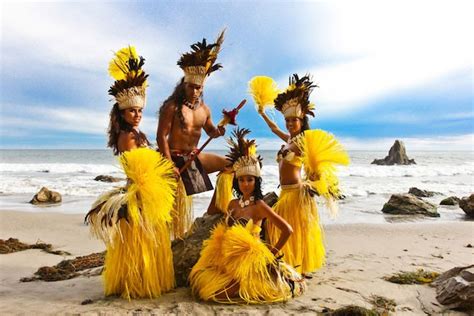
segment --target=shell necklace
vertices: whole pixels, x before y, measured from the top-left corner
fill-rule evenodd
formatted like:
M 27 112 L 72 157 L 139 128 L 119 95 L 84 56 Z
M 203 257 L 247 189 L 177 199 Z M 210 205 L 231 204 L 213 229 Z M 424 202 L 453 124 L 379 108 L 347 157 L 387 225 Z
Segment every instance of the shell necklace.
M 254 196 L 252 196 L 247 200 L 244 201 L 243 196 L 239 199 L 239 206 L 240 204 L 241 208 L 244 208 L 249 205 L 250 205 L 251 202 L 254 202 L 255 199 Z

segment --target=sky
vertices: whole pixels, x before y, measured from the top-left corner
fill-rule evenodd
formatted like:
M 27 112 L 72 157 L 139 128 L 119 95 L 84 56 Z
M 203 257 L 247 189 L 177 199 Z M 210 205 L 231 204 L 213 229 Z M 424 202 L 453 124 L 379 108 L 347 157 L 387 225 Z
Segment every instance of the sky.
M 316 117 L 310 121 L 311 127 L 324 129 L 334 134 L 350 150 L 387 150 L 396 139 L 403 140 L 408 150 L 474 150 L 473 6 L 472 1 L 190 1 L 61 1 L 49 2 L 1 1 L 0 73 L 1 87 L 0 148 L 106 148 L 106 133 L 109 112 L 113 104 L 107 92 L 113 81 L 106 70 L 114 51 L 132 44 L 146 60 L 144 68 L 149 75 L 146 106 L 141 128 L 151 140 L 155 139 L 158 108 L 171 93 L 183 73 L 176 64 L 181 54 L 189 50 L 189 45 L 204 38 L 213 41 L 221 29 L 226 28 L 226 38 L 218 60 L 224 67 L 209 77 L 205 85 L 204 100 L 211 107 L 214 122 L 219 122 L 223 108 L 232 109 L 244 98 L 248 101 L 238 118 L 239 126 L 250 128 L 261 149 L 278 149 L 281 143 L 269 130 L 257 113 L 247 87 L 248 81 L 255 75 L 270 75 L 283 90 L 291 73 L 310 74 L 319 87 L 312 92 L 311 99 L 316 105 Z M 284 119 L 277 113 L 269 113 L 283 130 Z M 209 148 L 222 148 L 224 139 L 212 141 Z

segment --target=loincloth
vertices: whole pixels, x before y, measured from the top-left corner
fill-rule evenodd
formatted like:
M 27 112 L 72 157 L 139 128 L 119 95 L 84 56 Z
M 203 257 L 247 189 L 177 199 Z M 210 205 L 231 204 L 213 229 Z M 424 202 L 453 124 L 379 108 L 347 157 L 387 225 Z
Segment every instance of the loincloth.
M 183 182 L 186 192 L 187 196 L 207 191 L 213 190 L 212 184 L 208 175 L 205 171 L 198 157 L 196 157 L 191 163 L 188 168 L 184 170 L 181 174 L 181 178 Z M 190 154 L 182 154 L 178 152 L 172 150 L 171 157 L 177 168 L 181 169 L 190 158 Z

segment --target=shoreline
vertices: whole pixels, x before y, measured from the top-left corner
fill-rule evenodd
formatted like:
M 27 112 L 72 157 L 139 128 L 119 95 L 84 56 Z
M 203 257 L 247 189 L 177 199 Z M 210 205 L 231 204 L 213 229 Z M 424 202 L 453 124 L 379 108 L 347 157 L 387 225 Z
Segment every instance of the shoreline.
M 466 217 L 464 212 L 458 205 L 452 206 L 437 205 L 445 197 L 439 194 L 431 198 L 423 198 L 423 200 L 436 204 L 441 217 L 433 218 L 424 216 L 396 215 L 385 214 L 381 212 L 382 206 L 390 199 L 391 193 L 386 195 L 359 197 L 350 197 L 344 200 L 339 201 L 339 213 L 336 219 L 331 218 L 329 213 L 324 205 L 324 202 L 318 199 L 318 209 L 322 223 L 329 226 L 343 224 L 381 224 L 404 223 L 438 223 L 455 222 L 474 221 Z M 85 216 L 97 196 L 79 196 L 63 195 L 63 202 L 53 205 L 33 205 L 29 203 L 34 194 L 25 193 L 21 194 L 0 194 L 0 213 L 9 211 L 22 212 L 33 214 L 41 214 L 46 213 L 72 215 L 80 215 Z M 194 199 L 194 218 L 200 217 L 204 214 L 212 196 L 196 196 Z
M 239 313 L 257 315 L 270 312 L 275 315 L 290 313 L 313 314 L 327 308 L 335 309 L 352 304 L 371 308 L 369 301 L 370 295 L 380 295 L 396 301 L 395 313 L 418 315 L 428 311 L 439 314 L 443 309 L 435 298 L 435 290 L 427 285 L 398 285 L 387 282 L 381 277 L 402 271 L 413 271 L 420 268 L 437 272 L 443 272 L 456 266 L 472 264 L 473 250 L 465 245 L 474 243 L 474 222 L 425 222 L 372 224 L 362 223 L 326 225 L 327 264 L 313 275 L 313 279 L 308 280 L 307 292 L 302 296 L 281 304 L 237 306 L 201 302 L 192 297 L 189 288 L 178 288 L 156 299 L 127 301 L 117 298 L 104 298 L 100 276 L 82 276 L 65 281 L 49 282 L 38 281 L 25 283 L 19 282 L 19 278 L 31 276 L 40 266 L 52 266 L 63 260 L 105 250 L 101 242 L 90 237 L 88 227 L 83 225 L 83 214 L 33 213 L 14 211 L 1 211 L 0 216 L 0 239 L 12 237 L 27 243 L 35 243 L 39 240 L 52 244 L 55 250 L 69 251 L 72 255 L 64 257 L 45 253 L 35 249 L 0 255 L 1 300 L 0 309 L 6 314 L 53 314 L 57 313 L 92 314 L 123 314 L 136 312 L 162 314 L 206 314 L 213 313 L 224 314 Z M 92 304 L 80 305 L 85 299 L 92 299 Z M 464 315 L 455 311 L 454 315 Z

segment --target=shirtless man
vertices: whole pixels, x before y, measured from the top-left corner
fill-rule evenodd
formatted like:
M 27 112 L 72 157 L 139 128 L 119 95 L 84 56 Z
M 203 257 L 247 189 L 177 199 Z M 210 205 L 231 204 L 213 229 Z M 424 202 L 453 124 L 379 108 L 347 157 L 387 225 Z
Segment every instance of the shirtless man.
M 209 137 L 216 138 L 225 134 L 225 127 L 216 127 L 212 122 L 210 109 L 202 100 L 203 85 L 186 82 L 182 79 L 171 96 L 165 101 L 160 109 L 159 123 L 157 131 L 157 142 L 161 153 L 172 161 L 172 154 L 188 155 L 192 156 L 196 151 L 203 129 Z M 208 174 L 223 170 L 229 163 L 224 156 L 208 153 L 201 152 L 197 157 L 206 173 Z M 179 176 L 179 169 L 175 166 L 175 171 Z
M 182 186 L 184 187 L 187 196 L 205 191 L 212 190 L 212 185 L 209 179 L 208 174 L 224 170 L 229 163 L 224 156 L 202 152 L 193 160 L 203 129 L 209 137 L 216 138 L 225 134 L 225 127 L 216 127 L 212 122 L 210 109 L 204 102 L 202 98 L 205 79 L 214 71 L 220 69 L 221 65 L 215 63 L 224 37 L 224 30 L 217 38 L 216 43 L 209 44 L 204 40 L 192 45 L 192 51 L 182 55 L 178 64 L 184 72 L 184 76 L 178 84 L 172 94 L 163 104 L 160 109 L 157 133 L 157 141 L 160 152 L 175 163 L 175 173 L 181 177 L 176 200 L 176 211 L 173 219 L 174 227 L 181 227 L 175 230 L 175 236 L 181 237 L 189 227 L 192 221 L 192 217 L 186 208 L 190 209 L 184 197 Z M 222 174 L 218 178 L 216 189 L 208 209 L 208 213 L 216 213 L 227 208 L 227 203 L 231 200 L 232 174 Z M 192 160 L 191 165 L 179 175 L 179 170 L 188 160 Z M 220 198 L 216 201 L 216 192 Z

